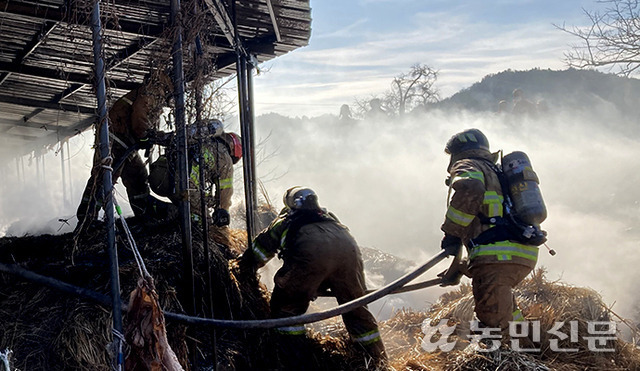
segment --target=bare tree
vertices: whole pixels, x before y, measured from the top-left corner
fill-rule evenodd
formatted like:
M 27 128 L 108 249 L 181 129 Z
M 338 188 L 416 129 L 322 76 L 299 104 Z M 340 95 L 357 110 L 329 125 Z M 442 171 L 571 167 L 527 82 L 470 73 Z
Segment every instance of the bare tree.
M 592 12 L 584 10 L 591 23 L 588 27 L 576 27 L 568 28 L 564 25 L 556 27 L 563 31 L 582 39 L 580 43 L 571 46 L 571 50 L 565 53 L 565 61 L 571 67 L 579 68 L 594 67 L 609 67 L 611 72 L 626 76 L 633 74 L 640 66 L 640 2 L 636 0 L 602 0 L 597 3 L 607 4 L 602 12 Z
M 410 72 L 400 74 L 393 79 L 390 89 L 384 92 L 381 96 L 373 95 L 364 98 L 356 97 L 353 103 L 353 107 L 352 111 L 356 117 L 362 118 L 372 109 L 371 102 L 375 100 L 379 101 L 381 109 L 389 116 L 398 115 L 402 116 L 408 111 L 418 106 L 434 103 L 439 100 L 439 93 L 435 87 L 435 83 L 437 79 L 438 71 L 426 65 L 416 64 L 411 67 Z
M 417 106 L 435 102 L 439 100 L 438 90 L 434 86 L 439 72 L 429 66 L 422 64 L 416 64 L 411 67 L 409 72 L 398 75 L 392 80 L 391 88 L 387 93 L 384 100 L 386 108 L 398 113 L 401 117 L 407 111 Z

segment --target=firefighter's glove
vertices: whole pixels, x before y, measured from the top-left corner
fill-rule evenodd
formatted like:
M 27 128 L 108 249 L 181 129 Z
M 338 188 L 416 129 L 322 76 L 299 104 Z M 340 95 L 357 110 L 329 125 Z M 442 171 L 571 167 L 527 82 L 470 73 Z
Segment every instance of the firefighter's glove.
M 456 256 L 459 254 L 462 247 L 462 243 L 461 238 L 446 234 L 442 240 L 441 244 L 441 248 L 449 254 L 447 255 Z
M 457 256 L 448 269 L 438 274 L 437 277 L 441 278 L 440 286 L 442 287 L 458 285 L 463 275 L 469 276 L 468 267 L 468 261 L 465 259 L 461 259 Z
M 228 226 L 230 223 L 230 215 L 228 211 L 224 209 L 217 209 L 213 214 L 213 220 L 214 224 L 218 227 Z
M 453 267 L 450 268 L 438 274 L 437 277 L 441 277 L 441 281 L 440 285 L 441 287 L 452 286 L 458 285 L 463 275 L 464 274 L 460 271 L 453 270 Z

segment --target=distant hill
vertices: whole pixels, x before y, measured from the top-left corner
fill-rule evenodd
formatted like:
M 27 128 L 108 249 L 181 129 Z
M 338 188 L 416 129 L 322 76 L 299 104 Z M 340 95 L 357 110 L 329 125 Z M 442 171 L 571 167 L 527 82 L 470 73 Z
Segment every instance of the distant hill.
M 475 111 L 497 111 L 499 101 L 506 100 L 508 107 L 512 107 L 512 94 L 515 88 L 519 88 L 523 91 L 526 98 L 534 103 L 542 101 L 547 105 L 550 110 L 567 109 L 584 109 L 596 107 L 606 107 L 620 111 L 624 116 L 636 118 L 640 112 L 640 106 L 637 101 L 640 96 L 640 79 L 627 78 L 591 70 L 582 70 L 570 69 L 561 71 L 534 69 L 527 71 L 515 71 L 509 70 L 485 76 L 482 80 L 442 101 L 433 105 L 438 108 L 449 109 L 465 109 Z

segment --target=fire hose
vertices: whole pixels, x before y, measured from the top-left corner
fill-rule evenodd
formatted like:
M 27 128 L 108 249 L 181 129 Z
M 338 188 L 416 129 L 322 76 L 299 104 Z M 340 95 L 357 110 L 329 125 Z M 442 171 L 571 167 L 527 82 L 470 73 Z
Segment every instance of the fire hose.
M 203 318 L 163 311 L 165 318 L 188 324 L 214 326 L 212 327 L 235 329 L 255 329 L 260 328 L 264 329 L 316 322 L 343 314 L 368 304 L 389 294 L 407 291 L 410 286 L 414 289 L 431 286 L 439 283 L 436 279 L 413 285 L 406 286 L 406 290 L 402 290 L 408 282 L 413 280 L 449 256 L 447 252 L 443 250 L 418 268 L 383 287 L 351 301 L 330 309 L 320 312 L 276 319 L 250 320 L 227 320 Z M 0 271 L 12 274 L 40 284 L 69 293 L 90 299 L 108 307 L 110 301 L 107 296 L 88 289 L 79 287 L 48 277 L 37 274 L 13 264 L 6 264 L 0 263 Z M 127 305 L 123 303 L 123 310 Z
M 189 324 L 207 325 L 222 328 L 246 329 L 267 328 L 273 328 L 308 323 L 316 322 L 343 314 L 368 304 L 389 294 L 416 278 L 449 256 L 447 252 L 443 250 L 438 254 L 433 257 L 424 264 L 413 271 L 401 277 L 389 284 L 375 291 L 331 309 L 320 312 L 290 317 L 260 320 L 225 320 L 209 319 L 172 313 L 165 313 L 165 318 L 175 320 Z

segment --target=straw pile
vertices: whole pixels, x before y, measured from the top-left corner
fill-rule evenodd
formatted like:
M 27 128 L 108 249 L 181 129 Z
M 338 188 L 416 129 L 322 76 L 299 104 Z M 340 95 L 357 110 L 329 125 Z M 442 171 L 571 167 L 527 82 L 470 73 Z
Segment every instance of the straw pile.
M 111 310 L 84 298 L 74 297 L 6 273 L 0 273 L 0 349 L 11 349 L 14 367 L 24 370 L 68 370 L 73 369 L 110 370 L 113 357 L 111 327 Z M 198 316 L 222 319 L 269 319 L 269 293 L 254 274 L 240 271 L 234 259 L 246 248 L 246 232 L 241 230 L 211 228 L 209 244 L 213 305 L 208 304 L 206 292 L 206 272 L 200 231 L 193 229 L 193 251 L 196 309 Z M 109 291 L 108 258 L 105 251 L 105 232 L 103 226 L 78 240 L 75 249 L 73 235 L 12 237 L 0 239 L 0 261 L 6 264 L 17 264 L 34 272 L 107 295 Z M 273 330 L 249 330 L 215 329 L 204 326 L 188 327 L 180 323 L 166 319 L 166 339 L 184 369 L 194 358 L 200 367 L 211 368 L 215 360 L 218 370 L 282 369 L 278 355 L 278 338 Z M 184 314 L 185 303 L 193 297 L 182 283 L 182 235 L 176 226 L 143 227 L 128 221 L 147 269 L 154 280 L 158 303 L 163 310 Z M 365 363 L 363 354 L 353 349 L 346 333 L 336 338 L 313 331 L 298 345 L 297 350 L 309 358 L 309 370 L 374 369 Z M 140 274 L 132 252 L 126 246 L 122 235 L 117 238 L 120 267 L 120 281 L 123 299 L 136 289 Z M 153 335 L 164 341 L 164 333 Z M 125 330 L 128 324 L 125 316 Z
M 15 367 L 26 370 L 35 369 L 59 370 L 78 369 L 110 370 L 111 350 L 111 311 L 85 299 L 70 296 L 8 274 L 0 274 L 0 349 L 12 349 Z M 0 261 L 9 264 L 17 264 L 34 272 L 107 295 L 109 291 L 108 259 L 104 250 L 105 230 L 98 229 L 79 240 L 75 250 L 72 235 L 15 237 L 0 239 Z M 244 248 L 243 231 L 232 231 L 223 243 L 210 243 L 211 280 L 214 300 L 212 309 L 205 299 L 205 266 L 201 240 L 194 229 L 193 253 L 194 257 L 196 310 L 199 316 L 209 316 L 213 312 L 216 318 L 229 319 L 249 319 L 268 317 L 268 304 L 263 293 L 257 285 L 249 285 L 241 291 L 238 282 L 229 269 L 229 260 Z M 162 226 L 155 230 L 141 227 L 130 221 L 132 231 L 147 269 L 155 280 L 159 303 L 163 310 L 184 314 L 184 302 L 190 298 L 182 283 L 182 244 L 180 232 L 176 226 Z M 189 359 L 187 337 L 197 338 L 199 363 L 210 364 L 213 355 L 209 347 L 212 331 L 208 329 L 188 329 L 182 324 L 169 321 L 166 325 L 168 342 L 184 367 Z M 251 364 L 256 356 L 244 351 L 254 341 L 249 332 L 217 331 L 218 361 L 221 365 Z M 139 269 L 127 245 L 118 235 L 121 292 L 124 298 L 138 286 Z M 225 234 L 217 230 L 212 235 Z
M 468 344 L 469 322 L 473 317 L 473 301 L 469 284 L 442 295 L 432 307 L 423 312 L 400 310 L 389 320 L 379 324 L 390 361 L 389 368 L 397 370 L 640 370 L 640 353 L 634 346 L 617 338 L 604 345 L 615 352 L 590 352 L 587 338 L 589 321 L 611 321 L 611 312 L 595 291 L 546 280 L 543 270 L 537 270 L 517 288 L 518 303 L 527 319 L 541 322 L 540 341 L 534 344 L 541 351 L 528 354 L 505 349 L 482 353 Z M 50 370 L 86 369 L 109 370 L 112 358 L 111 312 L 108 308 L 2 273 L 0 277 L 0 349 L 11 349 L 13 366 L 23 370 L 45 369 Z M 194 256 L 196 311 L 198 315 L 226 319 L 269 319 L 269 293 L 254 274 L 239 271 L 234 258 L 246 249 L 246 232 L 242 230 L 212 228 L 209 233 L 210 243 L 209 255 L 213 296 L 213 304 L 208 303 L 206 292 L 206 273 L 201 234 L 194 228 Z M 0 238 L 0 262 L 18 264 L 32 271 L 105 294 L 109 292 L 108 259 L 104 250 L 104 230 L 98 230 L 80 240 L 75 250 L 72 235 Z M 187 368 L 188 360 L 195 359 L 201 367 L 211 367 L 215 358 L 219 370 L 282 369 L 278 356 L 279 339 L 272 330 L 216 330 L 202 326 L 191 328 L 171 320 L 166 320 L 166 338 L 182 367 Z M 180 231 L 174 226 L 162 226 L 154 230 L 133 224 L 131 228 L 147 269 L 154 279 L 158 302 L 163 310 L 184 314 L 185 302 L 193 297 L 182 283 L 182 244 Z M 382 369 L 368 363 L 364 354 L 352 345 L 340 317 L 309 326 L 309 335 L 296 346 L 309 362 L 309 370 L 369 370 Z M 422 347 L 424 336 L 422 326 L 425 319 L 434 324 L 445 318 L 450 326 L 456 323 L 456 331 L 449 340 L 457 339 L 457 348 L 449 352 L 426 352 Z M 124 298 L 136 288 L 140 273 L 132 254 L 118 236 L 121 286 Z M 552 351 L 549 331 L 557 321 L 577 321 L 578 339 L 567 338 L 558 342 L 558 348 L 576 348 L 578 352 L 562 353 Z
M 465 283 L 457 289 L 441 296 L 438 302 L 426 311 L 417 313 L 405 310 L 397 312 L 394 317 L 382 325 L 383 337 L 390 348 L 397 344 L 396 350 L 392 350 L 392 366 L 397 370 L 558 370 L 566 371 L 581 370 L 640 370 L 640 349 L 618 337 L 603 344 L 598 344 L 598 348 L 614 350 L 610 352 L 590 351 L 588 337 L 595 335 L 589 333 L 588 323 L 592 321 L 611 321 L 610 311 L 598 293 L 590 289 L 570 286 L 559 282 L 551 282 L 546 279 L 544 269 L 537 269 L 515 289 L 518 303 L 527 320 L 540 322 L 540 338 L 538 342 L 519 342 L 522 348 L 540 348 L 538 352 L 525 352 L 502 348 L 492 352 L 479 352 L 476 344 L 468 345 L 469 321 L 474 317 L 471 287 Z M 424 335 L 420 327 L 424 320 L 435 326 L 442 319 L 448 319 L 448 326 L 456 324 L 456 329 L 448 341 L 456 341 L 456 348 L 449 352 L 436 351 L 428 354 L 421 346 Z M 564 320 L 565 326 L 560 328 L 560 332 L 570 336 L 569 321 L 576 321 L 578 338 L 569 337 L 557 340 L 557 348 L 563 349 L 574 348 L 575 352 L 553 352 L 550 340 L 559 338 L 549 333 L 555 323 Z

